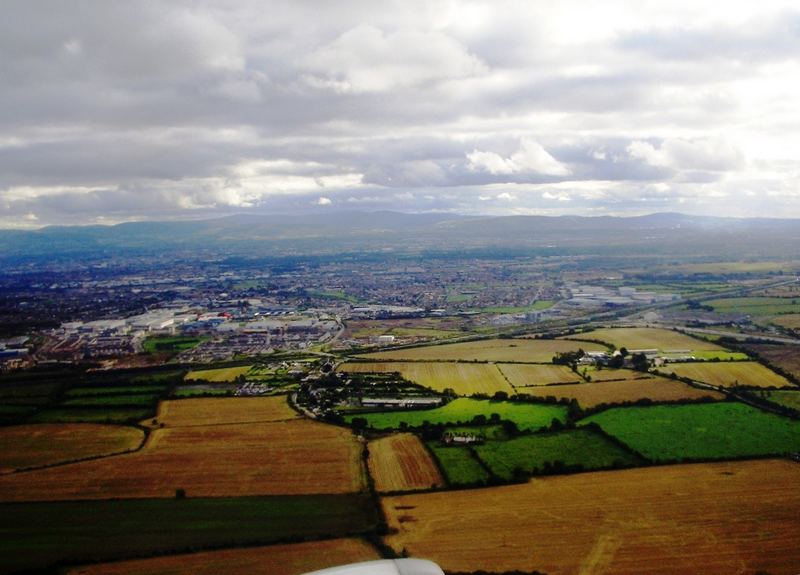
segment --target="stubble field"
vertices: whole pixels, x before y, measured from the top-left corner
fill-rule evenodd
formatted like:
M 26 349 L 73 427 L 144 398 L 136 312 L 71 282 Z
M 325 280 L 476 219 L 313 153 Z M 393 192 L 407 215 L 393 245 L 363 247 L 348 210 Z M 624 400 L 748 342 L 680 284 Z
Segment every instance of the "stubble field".
M 342 365 L 338 371 L 357 373 L 387 373 L 398 372 L 403 378 L 423 386 L 440 392 L 450 388 L 458 395 L 471 395 L 477 393 L 482 393 L 492 395 L 499 390 L 511 394 L 515 392 L 494 364 L 478 363 L 432 362 L 401 362 L 387 361 L 385 362 L 349 362 Z
M 754 461 L 660 467 L 536 479 L 526 484 L 483 489 L 385 497 L 384 508 L 391 528 L 398 530 L 386 539 L 395 550 L 434 560 L 447 570 L 469 572 L 481 569 L 492 572 L 537 570 L 553 575 L 613 573 L 617 575 L 681 575 L 695 573 L 726 575 L 762 571 L 775 575 L 796 575 L 800 559 L 800 519 L 799 465 L 786 460 Z
M 373 353 L 362 356 L 370 359 L 424 361 L 479 361 L 549 363 L 555 354 L 580 349 L 587 351 L 603 351 L 607 349 L 601 345 L 584 342 L 573 342 L 565 340 L 550 340 L 520 338 L 516 339 L 493 339 L 404 349 Z
M 368 463 L 370 472 L 375 482 L 375 487 L 378 492 L 392 492 L 422 490 L 442 486 L 444 481 L 436 465 L 428 451 L 416 435 L 406 433 L 393 435 L 369 442 L 369 458 Z
M 674 373 L 680 377 L 687 377 L 693 380 L 728 388 L 736 385 L 749 387 L 766 388 L 776 387 L 774 388 L 794 387 L 788 380 L 760 364 L 756 362 L 707 362 L 703 363 L 694 363 L 672 364 L 658 369 L 666 373 Z
M 654 328 L 607 328 L 596 330 L 582 334 L 568 337 L 568 339 L 583 338 L 603 341 L 620 348 L 624 347 L 629 350 L 640 349 L 658 349 L 665 352 L 680 350 L 704 350 L 709 351 L 724 350 L 720 346 L 670 330 Z
M 539 386 L 555 384 L 576 383 L 582 381 L 580 376 L 572 371 L 568 367 L 561 365 L 531 364 L 520 364 L 505 363 L 496 365 L 512 386 L 519 388 L 531 386 Z

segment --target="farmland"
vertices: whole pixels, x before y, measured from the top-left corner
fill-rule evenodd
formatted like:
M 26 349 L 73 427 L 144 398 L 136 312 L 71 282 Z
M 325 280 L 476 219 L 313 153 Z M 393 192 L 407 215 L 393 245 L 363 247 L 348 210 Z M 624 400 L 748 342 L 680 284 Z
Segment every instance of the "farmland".
M 767 316 L 792 313 L 800 313 L 800 301 L 796 298 L 752 297 L 745 298 L 732 298 L 711 300 L 704 303 L 713 307 L 715 311 L 723 313 L 738 313 L 756 316 Z
M 361 447 L 349 430 L 304 419 L 277 420 L 287 409 L 284 398 L 231 398 L 227 399 L 203 399 L 166 402 L 160 416 L 166 427 L 154 429 L 143 449 L 134 453 L 0 477 L 0 493 L 5 501 L 41 500 L 94 499 L 114 497 L 173 497 L 177 489 L 185 489 L 188 496 L 197 497 L 355 492 L 363 486 Z M 204 414 L 211 418 L 203 424 Z
M 275 497 L 158 499 L 0 504 L 0 573 L 51 566 L 57 561 L 81 562 L 116 559 L 168 552 L 175 553 L 207 548 L 248 544 L 266 544 L 291 538 L 344 536 L 367 531 L 375 527 L 376 517 L 372 501 L 362 494 Z
M 506 480 L 514 478 L 517 473 L 534 474 L 556 469 L 562 471 L 568 468 L 585 470 L 637 465 L 642 460 L 628 453 L 599 434 L 589 429 L 577 429 L 557 432 L 523 436 L 506 441 L 489 441 L 473 448 L 478 456 L 483 461 L 493 474 Z
M 593 422 L 597 424 L 607 433 L 617 438 L 649 459 L 660 462 L 699 459 L 719 459 L 752 456 L 777 455 L 800 450 L 800 421 L 764 412 L 740 403 L 721 402 L 710 404 L 614 408 L 591 416 L 581 421 L 582 424 Z
M 799 412 L 800 412 L 800 390 L 777 390 L 765 392 L 769 400 L 784 406 L 789 407 Z
M 788 345 L 752 344 L 746 344 L 747 349 L 756 353 L 771 364 L 793 375 L 797 378 L 800 378 L 800 346 Z
M 567 367 L 562 365 L 515 364 L 503 363 L 505 364 L 497 364 L 499 369 L 513 387 L 517 388 L 529 386 L 533 386 L 553 384 L 576 383 L 582 380 L 579 376 Z
M 654 328 L 609 328 L 600 329 L 569 337 L 569 339 L 585 338 L 595 340 L 600 340 L 613 345 L 618 349 L 624 347 L 629 350 L 642 349 L 657 349 L 663 352 L 667 352 L 671 350 L 699 350 L 716 351 L 723 350 L 720 346 L 670 330 Z
M 372 441 L 368 444 L 369 454 L 368 466 L 375 483 L 375 487 L 378 492 L 409 491 L 438 487 L 443 484 L 443 480 L 436 465 L 425 447 L 414 434 L 397 434 Z
M 115 424 L 134 423 L 152 416 L 155 411 L 155 407 L 141 408 L 122 406 L 123 407 L 94 408 L 88 407 L 48 408 L 37 413 L 27 421 L 38 423 L 73 423 L 77 422 L 94 423 L 104 423 Z
M 252 366 L 242 366 L 201 370 L 191 371 L 185 375 L 185 381 L 202 380 L 212 382 L 233 382 L 238 376 L 247 374 L 251 369 Z
M 0 474 L 14 470 L 53 464 L 136 449 L 144 439 L 144 433 L 140 430 L 132 427 L 90 424 L 32 424 L 0 428 Z
M 791 387 L 792 385 L 788 380 L 760 364 L 755 362 L 713 362 L 709 363 L 697 363 L 671 364 L 659 370 L 665 373 L 674 373 L 680 377 L 687 377 L 693 380 L 728 388 L 738 385 L 748 387 L 771 388 Z
M 491 395 L 498 391 L 502 391 L 511 394 L 513 389 L 503 376 L 495 365 L 482 363 L 432 362 L 423 362 L 349 362 L 342 365 L 339 370 L 344 372 L 361 373 L 387 373 L 398 372 L 403 378 L 423 386 L 440 392 L 451 388 L 457 395 L 471 395 L 477 393 L 482 393 Z
M 68 571 L 68 575 L 217 575 L 221 573 L 228 575 L 251 575 L 255 573 L 268 573 L 272 575 L 298 575 L 312 571 L 350 563 L 381 559 L 376 549 L 361 539 L 349 538 L 274 545 L 259 547 L 193 553 L 78 567 Z
M 442 446 L 437 442 L 429 442 L 428 446 L 439 462 L 448 484 L 455 486 L 477 484 L 489 481 L 490 475 L 473 454 L 471 448 Z
M 504 401 L 482 400 L 467 398 L 456 398 L 440 408 L 421 410 L 393 411 L 361 414 L 347 417 L 347 421 L 352 421 L 353 417 L 362 417 L 366 419 L 369 426 L 378 429 L 399 429 L 403 421 L 410 427 L 419 427 L 426 421 L 433 425 L 442 424 L 470 423 L 475 417 L 483 416 L 487 421 L 495 412 L 501 419 L 514 421 L 520 430 L 533 430 L 550 425 L 554 418 L 563 423 L 566 419 L 566 408 L 562 406 L 544 405 Z
M 577 343 L 564 340 L 551 340 L 520 338 L 518 339 L 494 339 L 393 350 L 368 354 L 362 357 L 379 360 L 440 361 L 476 361 L 550 363 L 554 354 L 581 349 L 588 351 L 605 351 L 602 345 L 583 342 Z
M 800 313 L 794 313 L 792 314 L 783 315 L 775 317 L 772 321 L 776 324 L 790 329 L 796 330 L 800 329 Z
M 601 472 L 538 479 L 522 485 L 388 497 L 383 503 L 390 527 L 398 530 L 386 539 L 395 550 L 434 560 L 446 570 L 468 572 L 483 569 L 491 572 L 538 570 L 549 574 L 594 573 L 674 575 L 689 573 L 754 573 L 761 570 L 776 575 L 794 575 L 800 562 L 800 522 L 796 519 L 800 503 L 800 466 L 789 461 L 758 461 L 688 465 Z
M 552 386 L 545 388 L 529 388 L 524 391 L 534 396 L 552 396 L 557 398 L 576 399 L 581 407 L 585 409 L 594 407 L 601 404 L 610 404 L 628 402 L 635 402 L 642 399 L 648 399 L 655 402 L 694 400 L 702 398 L 723 399 L 724 395 L 717 391 L 697 389 L 681 382 L 659 377 L 642 379 L 598 382 Z

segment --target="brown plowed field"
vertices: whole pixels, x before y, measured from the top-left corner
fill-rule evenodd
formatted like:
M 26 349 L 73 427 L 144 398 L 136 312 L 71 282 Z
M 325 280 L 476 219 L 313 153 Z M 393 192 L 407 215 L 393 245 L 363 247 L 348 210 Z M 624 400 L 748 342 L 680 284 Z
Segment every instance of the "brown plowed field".
M 168 416 L 166 428 L 152 431 L 145 448 L 135 453 L 17 474 L 0 476 L 0 499 L 6 501 L 159 497 L 173 497 L 177 488 L 184 488 L 188 496 L 232 496 L 284 494 L 343 493 L 358 491 L 364 484 L 360 444 L 349 430 L 304 419 L 261 423 L 237 423 L 170 427 Z M 246 398 L 209 400 L 219 403 L 221 412 L 239 413 L 244 420 L 264 416 L 258 410 L 261 402 Z M 202 400 L 187 400 L 174 403 L 179 404 L 210 406 Z M 257 412 L 252 418 L 246 412 L 255 406 Z M 192 421 L 187 412 L 181 421 Z
M 589 408 L 602 404 L 633 402 L 645 398 L 654 401 L 669 401 L 690 400 L 705 397 L 722 400 L 725 396 L 719 392 L 708 390 L 699 390 L 681 382 L 668 379 L 655 377 L 647 379 L 599 382 L 550 386 L 539 388 L 525 388 L 524 392 L 536 396 L 554 396 L 558 398 L 576 399 L 582 408 Z
M 14 470 L 60 463 L 89 457 L 106 455 L 136 449 L 144 439 L 144 432 L 134 427 L 97 424 L 32 424 L 6 427 L 0 428 L 0 473 L 7 473 Z
M 369 469 L 374 480 L 377 491 L 382 492 L 422 490 L 442 486 L 444 481 L 437 467 L 428 451 L 416 436 L 409 433 L 393 435 L 369 442 Z
M 281 575 L 298 575 L 312 571 L 350 563 L 381 559 L 378 551 L 361 539 L 334 539 L 321 541 L 194 553 L 77 567 L 70 570 L 67 575 L 220 575 L 251 575 L 258 574 Z
M 542 478 L 523 485 L 389 497 L 382 500 L 390 527 L 398 531 L 385 539 L 397 551 L 404 549 L 411 555 L 436 560 L 446 571 L 469 572 L 481 569 L 492 572 L 538 570 L 551 575 L 613 574 L 618 575 L 682 575 L 693 573 L 712 575 L 752 574 L 760 570 L 775 575 L 797 575 L 800 564 L 800 465 L 786 460 L 762 460 L 756 461 L 670 466 Z

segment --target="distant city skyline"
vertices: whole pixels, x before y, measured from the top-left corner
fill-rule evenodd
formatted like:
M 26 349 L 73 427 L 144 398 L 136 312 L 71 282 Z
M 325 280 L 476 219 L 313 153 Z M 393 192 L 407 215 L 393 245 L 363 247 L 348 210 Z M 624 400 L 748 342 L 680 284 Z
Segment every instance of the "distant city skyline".
M 587 2 L 463 1 L 345 2 L 225 0 L 145 2 L 9 0 L 0 27 L 0 228 L 214 217 L 234 213 L 312 213 L 354 210 L 506 215 L 635 215 L 662 212 L 744 217 L 800 217 L 800 12 L 792 1 Z

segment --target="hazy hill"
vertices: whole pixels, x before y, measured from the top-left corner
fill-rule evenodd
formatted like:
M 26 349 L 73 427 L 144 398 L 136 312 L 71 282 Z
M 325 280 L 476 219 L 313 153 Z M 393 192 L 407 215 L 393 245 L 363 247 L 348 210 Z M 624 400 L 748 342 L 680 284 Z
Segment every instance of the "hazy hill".
M 390 212 L 340 212 L 302 216 L 238 215 L 201 221 L 135 222 L 109 226 L 52 226 L 33 231 L 0 230 L 0 257 L 14 259 L 136 253 L 157 253 L 167 251 L 237 255 L 306 255 L 349 252 L 382 252 L 411 253 L 437 251 L 487 250 L 542 251 L 549 253 L 668 253 L 790 258 L 800 257 L 800 220 L 716 218 L 664 213 L 636 217 L 522 216 L 488 217 L 469 217 L 450 214 L 409 214 Z

